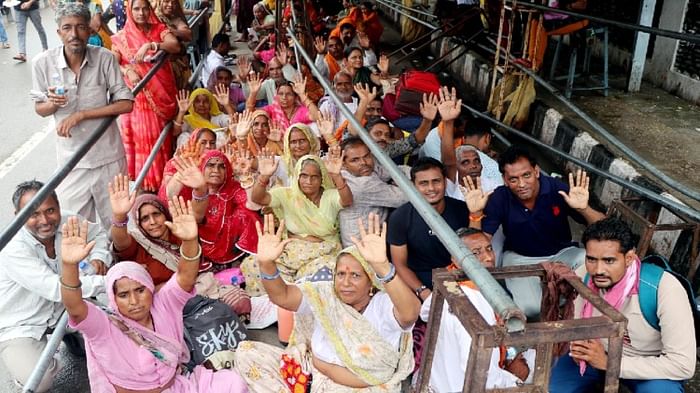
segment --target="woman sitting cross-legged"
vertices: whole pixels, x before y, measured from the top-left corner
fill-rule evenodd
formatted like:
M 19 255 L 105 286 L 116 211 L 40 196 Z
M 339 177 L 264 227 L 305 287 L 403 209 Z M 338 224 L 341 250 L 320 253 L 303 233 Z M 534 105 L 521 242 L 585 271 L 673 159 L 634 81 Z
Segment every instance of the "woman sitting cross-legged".
M 367 231 L 362 220 L 358 220 L 360 240 L 353 238 L 355 245 L 344 249 L 337 258 L 333 282 L 308 282 L 298 286 L 285 283 L 275 262 L 291 243 L 292 239 L 282 240 L 284 220 L 275 232 L 273 215 L 266 215 L 263 230 L 258 225 L 259 251 L 257 257 L 264 286 L 272 302 L 283 308 L 295 312 L 295 324 L 288 348 L 284 350 L 264 343 L 243 341 L 235 353 L 235 366 L 254 392 L 296 391 L 310 382 L 310 392 L 338 393 L 349 392 L 401 392 L 401 383 L 412 371 L 414 365 L 411 329 L 419 313 L 420 303 L 411 290 L 402 280 L 386 256 L 386 227 L 375 214 L 369 214 Z M 290 387 L 292 379 L 296 384 Z
M 104 310 L 82 299 L 80 286 L 78 265 L 88 254 L 93 245 L 86 240 L 87 222 L 79 223 L 76 217 L 71 217 L 62 229 L 61 255 L 62 259 L 61 297 L 69 316 L 69 325 L 82 333 L 85 340 L 91 391 L 102 393 L 136 393 L 185 392 L 189 393 L 222 392 L 248 392 L 247 386 L 234 370 L 210 371 L 198 365 L 189 376 L 182 375 L 180 365 L 189 359 L 189 351 L 183 340 L 183 306 L 194 294 L 194 287 L 199 268 L 201 249 L 197 240 L 198 231 L 191 204 L 174 198 L 169 205 L 173 221 L 165 224 L 173 235 L 181 240 L 178 271 L 156 292 L 151 278 L 146 270 L 135 262 L 120 262 L 109 270 L 106 277 L 106 285 L 110 308 Z
M 252 189 L 252 201 L 259 205 L 272 208 L 276 217 L 287 222 L 286 238 L 294 239 L 285 249 L 277 262 L 283 277 L 289 283 L 301 278 L 313 275 L 325 266 L 331 269 L 335 266 L 335 259 L 340 247 L 338 214 L 341 208 L 352 205 L 352 193 L 340 174 L 343 159 L 338 145 L 330 148 L 328 157 L 325 164 L 319 157 L 312 155 L 303 156 L 297 161 L 290 187 L 276 187 L 268 191 L 266 187 L 279 162 L 270 155 L 259 155 L 258 160 L 259 175 Z M 246 277 L 246 292 L 255 295 L 261 291 L 259 270 L 254 259 L 247 259 L 242 263 L 241 268 Z

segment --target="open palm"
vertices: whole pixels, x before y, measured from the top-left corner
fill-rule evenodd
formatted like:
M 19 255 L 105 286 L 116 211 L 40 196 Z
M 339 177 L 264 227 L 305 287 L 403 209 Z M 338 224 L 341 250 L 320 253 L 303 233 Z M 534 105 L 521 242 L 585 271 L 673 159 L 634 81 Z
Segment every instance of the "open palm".
M 197 189 L 206 185 L 204 177 L 200 169 L 196 165 L 192 158 L 186 159 L 179 157 L 177 157 L 174 162 L 174 166 L 178 170 L 174 177 L 178 181 L 184 185 L 193 189 Z
M 131 209 L 135 201 L 136 195 L 137 194 L 129 192 L 129 180 L 127 176 L 120 174 L 118 174 L 108 186 L 110 202 L 111 203 L 112 213 L 117 216 L 126 215 Z
M 464 186 L 459 188 L 463 195 L 468 208 L 469 212 L 474 213 L 483 211 L 486 206 L 489 197 L 493 191 L 486 193 L 484 193 L 481 183 L 481 178 L 476 176 L 476 181 L 472 180 L 472 178 L 468 176 L 463 178 Z
M 379 216 L 374 213 L 369 213 L 367 220 L 367 230 L 361 218 L 358 218 L 357 222 L 360 232 L 360 238 L 359 240 L 353 236 L 351 239 L 364 259 L 373 266 L 382 264 L 387 261 L 386 246 L 386 240 L 387 224 L 381 222 Z
M 171 222 L 165 222 L 165 225 L 170 229 L 170 233 L 183 241 L 194 240 L 198 238 L 198 226 L 193 213 L 191 202 L 190 200 L 185 203 L 184 199 L 181 197 L 173 197 L 170 202 L 169 208 L 172 218 Z
M 275 231 L 274 218 L 273 214 L 266 214 L 263 219 L 264 223 L 262 229 L 259 222 L 255 223 L 258 236 L 258 253 L 256 256 L 259 262 L 273 262 L 281 256 L 287 243 L 291 242 L 291 239 L 282 240 L 282 235 L 284 232 L 284 220 L 280 220 L 280 225 L 277 231 Z
M 61 258 L 63 263 L 72 264 L 77 264 L 84 260 L 89 254 L 95 244 L 95 241 L 87 242 L 88 227 L 88 223 L 85 219 L 81 224 L 77 216 L 71 216 L 62 227 Z

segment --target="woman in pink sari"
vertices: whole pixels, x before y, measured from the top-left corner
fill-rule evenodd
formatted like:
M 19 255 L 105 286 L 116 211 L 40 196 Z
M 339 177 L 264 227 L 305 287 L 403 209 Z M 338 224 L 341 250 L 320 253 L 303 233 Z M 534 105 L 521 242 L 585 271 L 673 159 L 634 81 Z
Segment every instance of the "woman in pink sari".
M 77 217 L 72 217 L 63 225 L 61 251 L 62 260 L 61 297 L 69 316 L 69 325 L 82 333 L 85 343 L 91 391 L 102 393 L 164 392 L 179 393 L 243 393 L 249 391 L 237 372 L 230 370 L 212 371 L 198 365 L 187 377 L 181 373 L 181 365 L 189 360 L 189 351 L 183 340 L 183 308 L 186 302 L 195 295 L 195 285 L 202 250 L 197 240 L 198 231 L 191 205 L 180 198 L 171 200 L 170 209 L 173 220 L 166 223 L 172 234 L 181 240 L 177 272 L 156 292 L 151 277 L 140 264 L 132 262 L 121 262 L 112 267 L 105 278 L 110 307 L 105 310 L 83 300 L 78 265 L 88 254 L 93 245 L 87 242 L 87 222 L 79 223 Z
M 126 152 L 129 176 L 133 181 L 141 170 L 157 139 L 165 124 L 173 118 L 177 111 L 177 104 L 174 98 L 178 94 L 170 63 L 166 62 L 146 85 L 141 93 L 136 96 L 132 112 L 121 115 L 121 130 Z M 112 37 L 112 50 L 118 60 L 127 85 L 132 88 L 143 78 L 153 65 L 149 61 L 151 56 L 161 49 L 170 54 L 177 54 L 180 50 L 180 45 L 175 35 L 162 23 L 157 18 L 150 6 L 148 0 L 135 0 L 129 2 L 127 9 L 127 20 L 124 29 Z M 171 139 L 169 135 L 159 151 L 142 185 L 143 190 L 157 191 L 161 182 L 164 167 L 171 155 Z
M 320 113 L 317 106 L 306 94 L 306 79 L 297 74 L 293 83 L 285 81 L 277 84 L 276 88 L 277 94 L 274 99 L 274 102 L 262 108 L 265 111 L 269 114 L 271 120 L 285 130 L 292 124 L 296 123 L 309 124 L 319 119 Z M 257 94 L 262 85 L 262 79 L 257 75 L 250 75 L 248 82 L 250 93 L 246 102 L 246 109 L 254 111 Z

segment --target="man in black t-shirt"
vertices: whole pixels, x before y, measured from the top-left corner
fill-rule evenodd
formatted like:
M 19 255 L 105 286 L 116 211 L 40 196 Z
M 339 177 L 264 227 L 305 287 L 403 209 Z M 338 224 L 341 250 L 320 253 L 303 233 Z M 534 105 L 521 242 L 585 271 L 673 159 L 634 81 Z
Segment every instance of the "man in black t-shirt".
M 429 227 L 411 203 L 406 203 L 395 210 L 389 219 L 388 232 L 388 241 L 390 245 L 391 258 L 400 276 L 422 301 L 431 293 L 432 283 L 432 269 L 449 266 L 450 262 L 450 254 Z M 425 157 L 418 160 L 411 170 L 411 179 L 416 188 L 444 219 L 453 230 L 466 226 L 469 221 L 468 209 L 463 202 L 445 196 L 446 179 L 444 165 L 433 158 Z

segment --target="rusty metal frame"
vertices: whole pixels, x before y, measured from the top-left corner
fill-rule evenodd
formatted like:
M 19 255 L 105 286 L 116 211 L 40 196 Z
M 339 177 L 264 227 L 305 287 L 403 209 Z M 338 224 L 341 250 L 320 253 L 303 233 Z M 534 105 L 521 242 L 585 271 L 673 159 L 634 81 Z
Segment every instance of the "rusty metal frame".
M 422 354 L 421 368 L 413 393 L 422 393 L 428 391 L 431 370 L 443 309 L 443 301 L 447 301 L 450 310 L 459 320 L 470 335 L 472 340 L 462 392 L 480 393 L 485 392 L 547 392 L 551 371 L 554 343 L 576 340 L 599 338 L 608 338 L 608 365 L 605 378 L 605 393 L 618 393 L 619 377 L 622 352 L 623 336 L 627 322 L 626 318 L 577 279 L 567 279 L 568 283 L 577 290 L 580 295 L 591 302 L 602 315 L 594 318 L 546 322 L 528 323 L 524 332 L 508 333 L 502 326 L 489 326 L 459 287 L 457 282 L 468 278 L 460 271 L 448 271 L 444 269 L 434 269 L 433 274 L 434 287 L 428 327 L 426 334 L 427 340 Z M 492 350 L 501 345 L 535 348 L 537 352 L 533 379 L 533 383 L 506 389 L 485 389 Z M 536 276 L 542 280 L 545 275 L 544 268 L 538 264 L 515 266 L 490 270 L 495 279 Z
M 700 224 L 691 220 L 685 216 L 668 210 L 673 214 L 685 222 L 672 224 L 655 224 L 658 218 L 658 214 L 661 207 L 655 203 L 653 211 L 645 218 L 626 203 L 632 202 L 643 202 L 643 199 L 634 197 L 620 198 L 612 201 L 607 213 L 608 216 L 618 213 L 628 222 L 631 222 L 638 227 L 642 227 L 642 233 L 639 234 L 640 238 L 637 247 L 637 253 L 641 259 L 646 255 L 649 250 L 654 233 L 658 231 L 663 231 L 690 230 L 693 234 L 693 239 L 691 243 L 689 266 L 689 270 L 686 276 L 691 283 L 698 269 L 698 260 L 700 237 Z

